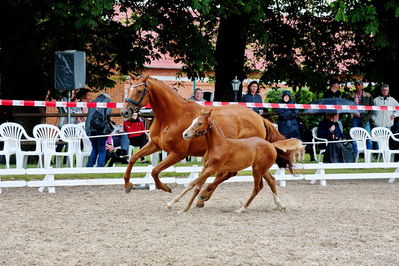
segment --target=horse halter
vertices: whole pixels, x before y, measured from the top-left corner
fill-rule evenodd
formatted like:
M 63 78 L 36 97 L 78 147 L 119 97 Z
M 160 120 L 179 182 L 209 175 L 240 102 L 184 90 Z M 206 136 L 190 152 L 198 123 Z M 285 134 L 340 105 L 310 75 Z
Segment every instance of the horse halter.
M 195 135 L 193 136 L 198 137 L 205 135 L 212 127 L 210 124 L 207 129 L 206 127 L 206 129 L 201 131 L 197 131 L 193 126 L 192 129 L 194 131 Z
M 127 97 L 125 98 L 125 102 L 133 104 L 136 106 L 136 111 L 139 111 L 141 109 L 140 105 L 142 102 L 147 92 L 149 91 L 148 86 L 148 82 L 147 81 L 134 85 L 131 86 L 130 89 L 138 87 L 143 85 L 145 86 L 142 94 L 138 102 L 129 97 Z

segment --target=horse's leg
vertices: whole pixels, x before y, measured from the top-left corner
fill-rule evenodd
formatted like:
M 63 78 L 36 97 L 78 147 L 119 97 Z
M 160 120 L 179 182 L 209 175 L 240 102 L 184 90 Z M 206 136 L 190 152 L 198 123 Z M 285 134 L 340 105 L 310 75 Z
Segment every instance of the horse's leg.
M 192 203 L 199 193 L 201 191 L 202 187 L 206 180 L 209 175 L 205 178 L 200 179 L 194 190 L 193 194 L 191 198 L 188 202 L 186 206 L 183 210 L 185 212 L 187 212 L 190 208 L 192 204 Z
M 130 192 L 132 190 L 133 186 L 133 185 L 130 181 L 132 167 L 137 160 L 138 158 L 149 155 L 161 150 L 156 144 L 151 141 L 148 142 L 148 143 L 141 148 L 138 152 L 133 154 L 130 159 L 124 175 L 124 179 L 125 183 L 124 186 L 126 193 Z
M 171 166 L 185 158 L 186 154 L 180 155 L 176 153 L 172 152 L 170 152 L 165 159 L 160 162 L 159 164 L 154 167 L 151 174 L 154 180 L 157 189 L 161 189 L 166 192 L 171 192 L 171 189 L 165 184 L 160 181 L 159 177 L 159 173 L 170 166 Z
M 285 207 L 281 202 L 278 196 L 277 197 L 276 182 L 274 177 L 270 172 L 266 172 L 266 174 L 262 177 L 265 179 L 269 186 L 273 194 L 274 203 L 275 203 L 277 207 L 281 210 L 285 210 Z
M 206 168 L 204 168 L 200 176 L 189 183 L 189 184 L 181 193 L 174 197 L 174 199 L 167 204 L 166 208 L 171 209 L 173 205 L 177 202 L 189 191 L 200 184 L 201 187 L 209 176 L 215 172 L 209 171 L 207 171 Z M 199 190 L 195 196 L 194 195 L 191 201 L 191 203 L 197 194 L 198 194 Z
M 225 172 L 218 174 L 213 182 L 206 187 L 201 193 L 198 200 L 197 201 L 196 206 L 200 208 L 204 206 L 204 201 L 208 201 L 211 197 L 218 185 L 232 177 L 236 175 L 238 173 L 236 172 Z
M 245 212 L 252 201 L 256 196 L 261 189 L 263 188 L 262 175 L 260 172 L 253 170 L 254 184 L 253 192 L 252 193 L 250 197 L 245 204 L 235 211 L 235 212 L 242 213 L 240 212 Z

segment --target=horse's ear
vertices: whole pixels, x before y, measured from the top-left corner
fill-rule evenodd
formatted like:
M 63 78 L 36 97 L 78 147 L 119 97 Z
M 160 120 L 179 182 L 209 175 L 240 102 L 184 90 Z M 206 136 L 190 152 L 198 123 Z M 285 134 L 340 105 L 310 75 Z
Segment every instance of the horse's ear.
M 211 115 L 212 109 L 209 108 L 209 109 L 202 108 L 200 114 L 200 115 L 208 117 Z
M 136 80 L 139 78 L 133 74 L 128 75 L 130 76 L 132 80 Z

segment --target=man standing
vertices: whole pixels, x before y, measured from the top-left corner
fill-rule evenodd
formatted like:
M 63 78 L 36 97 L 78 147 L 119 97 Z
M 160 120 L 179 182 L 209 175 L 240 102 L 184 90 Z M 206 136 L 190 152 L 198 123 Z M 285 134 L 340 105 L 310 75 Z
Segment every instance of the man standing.
M 374 125 L 378 127 L 385 127 L 389 129 L 392 127 L 395 117 L 399 116 L 399 112 L 395 111 L 387 110 L 378 110 L 374 112 L 372 117 Z M 379 106 L 397 106 L 399 105 L 398 101 L 389 95 L 389 85 L 384 83 L 381 87 L 381 95 L 375 98 L 374 101 L 374 105 Z
M 356 91 L 351 95 L 351 99 L 356 103 L 360 105 L 366 105 L 370 106 L 373 105 L 373 99 L 369 92 L 364 92 L 363 89 L 363 81 L 358 79 L 355 83 L 355 85 Z M 353 117 L 352 124 L 353 127 L 361 127 L 365 129 L 371 134 L 371 129 L 370 122 L 372 115 L 372 111 L 365 111 L 364 113 L 360 114 L 356 113 Z M 370 140 L 367 140 L 366 143 L 367 149 L 372 149 L 372 144 Z M 355 152 L 357 152 L 357 150 L 355 147 Z

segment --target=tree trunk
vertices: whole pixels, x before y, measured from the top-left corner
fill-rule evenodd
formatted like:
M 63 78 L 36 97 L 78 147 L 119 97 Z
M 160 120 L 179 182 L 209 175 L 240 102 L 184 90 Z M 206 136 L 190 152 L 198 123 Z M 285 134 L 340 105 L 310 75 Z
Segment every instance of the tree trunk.
M 234 95 L 231 83 L 235 76 L 241 81 L 245 79 L 244 66 L 246 39 L 247 35 L 245 30 L 248 17 L 234 15 L 227 18 L 221 18 L 216 46 L 216 52 L 215 56 L 216 60 L 215 75 L 216 80 L 215 87 L 215 94 L 214 101 L 234 101 Z M 239 101 L 241 97 L 242 85 L 237 95 Z
M 43 100 L 46 96 L 46 90 L 43 85 L 43 73 L 41 65 L 40 50 L 40 43 L 36 28 L 35 14 L 31 9 L 15 4 L 10 4 L 6 1 L 0 5 L 1 12 L 7 15 L 1 19 L 2 25 L 8 25 L 0 30 L 0 39 L 1 47 L 0 60 L 3 64 L 0 67 L 1 78 L 0 87 L 0 98 L 4 99 L 27 100 Z M 23 118 L 13 119 L 13 113 L 22 112 L 30 112 L 34 113 L 42 111 L 38 108 L 34 107 L 1 107 L 1 113 L 5 115 L 1 120 L 13 121 L 21 124 L 29 131 L 35 124 L 40 123 L 40 118 Z M 3 21 L 8 19 L 8 22 Z

